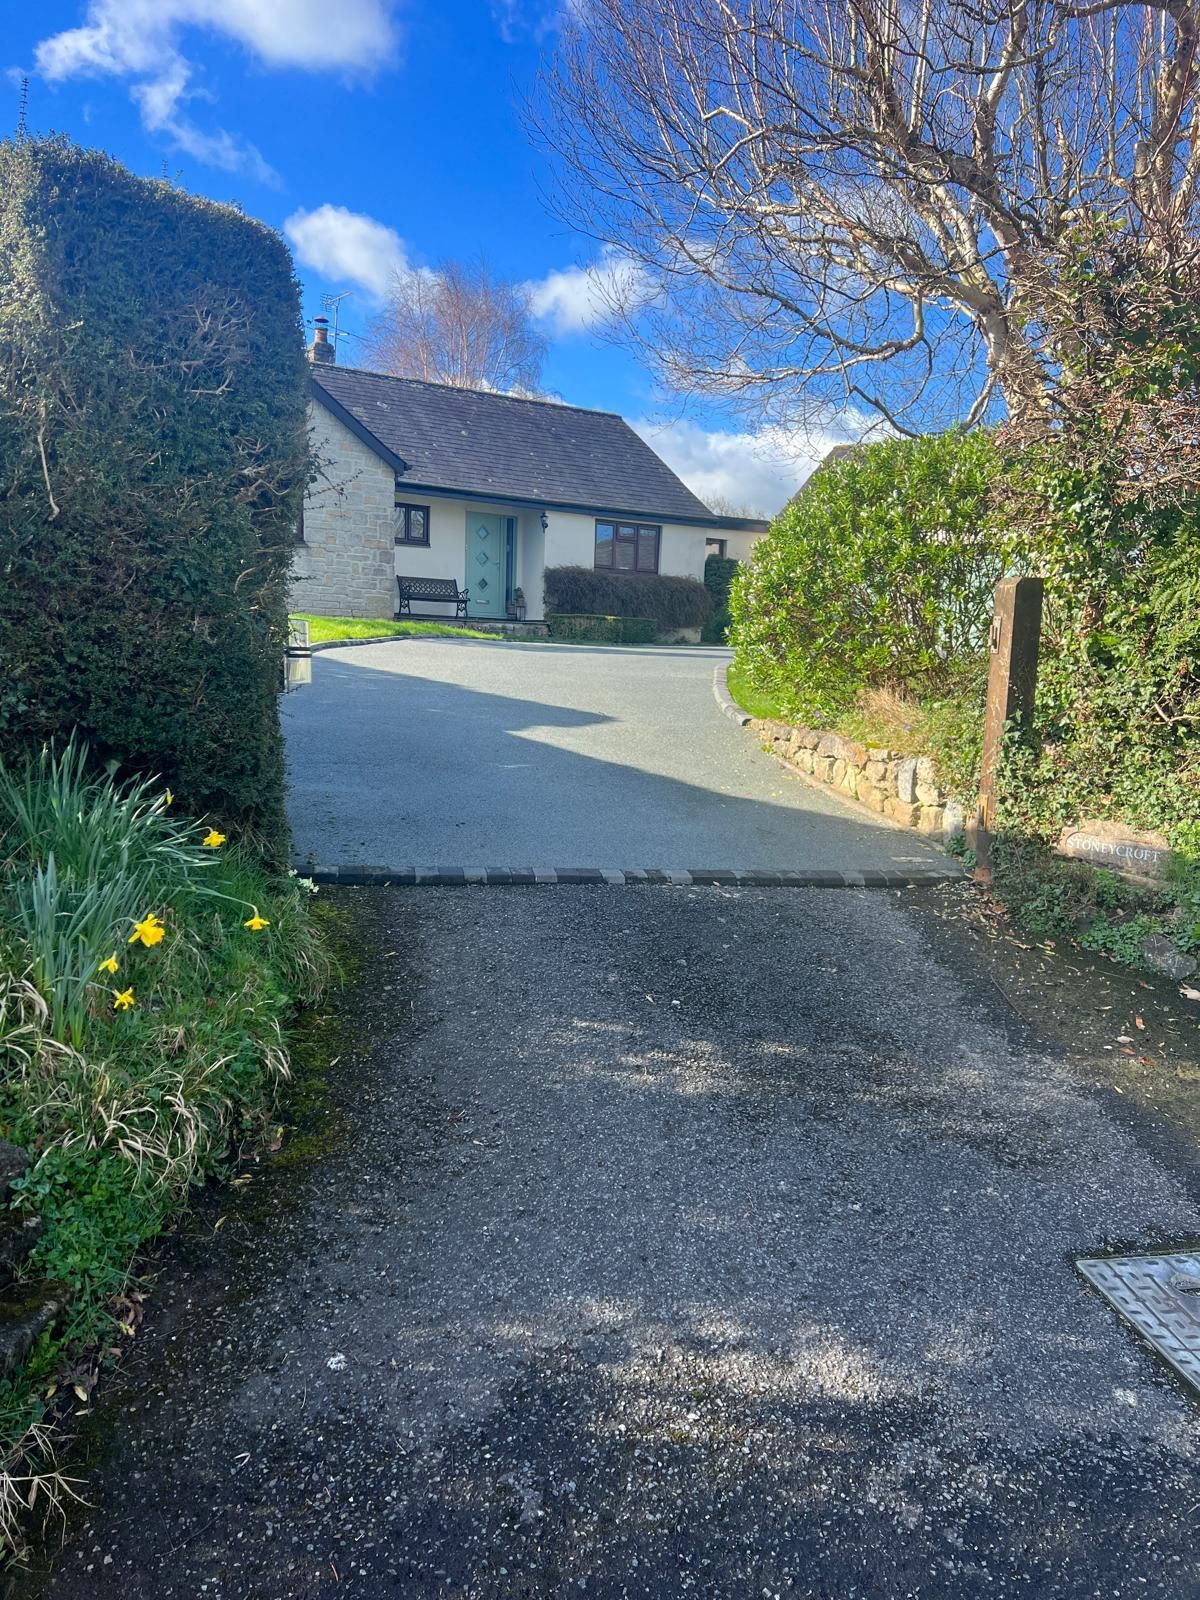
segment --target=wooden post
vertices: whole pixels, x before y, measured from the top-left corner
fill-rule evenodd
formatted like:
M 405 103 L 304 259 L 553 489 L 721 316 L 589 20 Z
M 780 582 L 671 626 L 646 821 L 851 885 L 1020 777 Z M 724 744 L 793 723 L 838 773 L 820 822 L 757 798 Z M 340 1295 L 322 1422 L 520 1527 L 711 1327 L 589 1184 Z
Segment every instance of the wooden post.
M 978 808 L 971 831 L 976 857 L 975 882 L 991 883 L 990 849 L 995 820 L 997 779 L 1005 728 L 1010 722 L 1030 726 L 1034 710 L 1044 584 L 1042 577 L 1003 579 L 996 586 L 990 642 L 990 660 L 983 737 Z

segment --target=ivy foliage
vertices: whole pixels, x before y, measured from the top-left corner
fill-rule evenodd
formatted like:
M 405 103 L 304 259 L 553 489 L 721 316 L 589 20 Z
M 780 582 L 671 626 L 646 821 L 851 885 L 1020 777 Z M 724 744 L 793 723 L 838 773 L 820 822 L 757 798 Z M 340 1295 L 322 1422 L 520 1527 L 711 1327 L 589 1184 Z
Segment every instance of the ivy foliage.
M 306 376 L 298 295 L 288 252 L 276 234 L 235 210 L 133 175 L 104 155 L 56 139 L 0 142 L 0 660 L 0 760 L 78 728 L 99 758 L 126 772 L 159 772 L 185 808 L 258 833 L 276 854 L 285 848 L 282 749 L 278 713 L 291 539 L 307 479 Z
M 988 433 L 957 430 L 916 439 L 891 439 L 865 445 L 820 468 L 777 518 L 731 586 L 732 641 L 739 664 L 754 685 L 803 722 L 833 724 L 844 718 L 870 689 L 901 689 L 916 696 L 946 697 L 967 677 L 974 683 L 986 646 L 992 591 L 1005 563 L 997 544 L 991 489 L 999 466 L 994 442 Z
M 1160 240 L 1153 248 L 1106 222 L 1081 227 L 1069 251 L 1048 270 L 1039 310 L 1060 366 L 1050 412 L 1014 422 L 1002 433 L 1005 469 L 998 485 L 1007 509 L 1013 563 L 1048 580 L 1034 746 L 1010 751 L 1002 814 L 1014 831 L 1051 838 L 1063 824 L 1085 817 L 1114 817 L 1135 826 L 1162 830 L 1188 859 L 1200 859 L 1200 460 L 1194 443 L 1200 422 L 1200 273 L 1192 251 L 1172 251 Z

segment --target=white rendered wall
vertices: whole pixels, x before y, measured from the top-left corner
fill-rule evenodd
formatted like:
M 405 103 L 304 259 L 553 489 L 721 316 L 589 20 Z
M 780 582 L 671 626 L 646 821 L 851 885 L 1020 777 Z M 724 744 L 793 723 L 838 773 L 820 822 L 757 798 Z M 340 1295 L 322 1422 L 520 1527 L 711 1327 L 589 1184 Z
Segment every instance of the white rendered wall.
M 622 518 L 549 511 L 545 555 L 545 566 L 575 565 L 590 568 L 594 566 L 596 521 L 629 520 Z M 705 543 L 711 529 L 666 522 L 657 524 L 661 529 L 659 573 L 666 576 L 688 576 L 702 581 L 706 554 Z

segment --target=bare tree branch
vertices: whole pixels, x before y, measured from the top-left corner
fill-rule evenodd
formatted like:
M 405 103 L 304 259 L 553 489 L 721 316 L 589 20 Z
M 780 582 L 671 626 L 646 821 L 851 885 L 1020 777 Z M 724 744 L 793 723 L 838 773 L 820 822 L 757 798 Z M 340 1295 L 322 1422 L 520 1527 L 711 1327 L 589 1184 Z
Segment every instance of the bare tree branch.
M 395 276 L 386 304 L 368 331 L 367 359 L 376 369 L 403 377 L 410 377 L 466 388 L 535 394 L 538 389 L 547 343 L 533 325 L 528 291 L 522 285 L 493 278 L 482 259 L 471 263 L 447 262 L 435 272 L 408 272 Z
M 622 333 L 640 342 L 665 378 L 793 421 L 865 404 L 894 427 L 912 430 L 985 414 L 1003 402 L 1011 415 L 1045 412 L 1056 360 L 1030 325 L 1045 266 L 1085 217 L 1106 217 L 1137 238 L 1178 238 L 1196 232 L 1200 145 L 1197 105 L 1200 0 L 1068 4 L 1060 0 L 760 0 L 578 0 L 531 119 L 562 166 L 561 207 L 572 223 L 634 262 Z

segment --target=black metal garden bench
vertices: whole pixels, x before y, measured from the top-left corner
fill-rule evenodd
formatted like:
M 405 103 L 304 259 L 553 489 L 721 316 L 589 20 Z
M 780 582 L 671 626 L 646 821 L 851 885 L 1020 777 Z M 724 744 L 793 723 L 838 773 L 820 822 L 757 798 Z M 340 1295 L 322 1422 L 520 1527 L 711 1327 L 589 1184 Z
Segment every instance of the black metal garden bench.
M 466 618 L 469 595 L 469 590 L 460 589 L 455 578 L 398 577 L 398 609 L 395 616 L 411 615 L 411 604 L 412 600 L 428 602 L 454 603 L 456 607 L 456 616 Z

